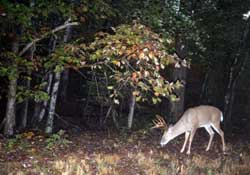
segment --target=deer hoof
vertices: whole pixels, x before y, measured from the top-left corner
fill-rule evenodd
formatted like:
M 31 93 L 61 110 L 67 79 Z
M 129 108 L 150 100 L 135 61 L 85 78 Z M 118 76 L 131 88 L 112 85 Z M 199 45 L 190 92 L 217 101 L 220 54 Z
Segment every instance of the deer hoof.
M 209 148 L 206 148 L 206 151 L 209 151 Z
M 186 151 L 188 152 L 185 154 L 190 155 L 190 151 Z
M 181 149 L 180 153 L 183 153 L 184 151 L 184 149 Z

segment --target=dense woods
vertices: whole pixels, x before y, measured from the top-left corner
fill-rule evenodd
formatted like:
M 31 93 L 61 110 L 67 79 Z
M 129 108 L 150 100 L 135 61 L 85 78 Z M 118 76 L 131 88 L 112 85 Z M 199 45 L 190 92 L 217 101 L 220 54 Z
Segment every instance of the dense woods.
M 153 125 L 152 121 L 156 115 L 160 115 L 169 123 L 176 123 L 186 108 L 201 105 L 212 105 L 218 107 L 223 112 L 224 120 L 221 125 L 226 136 L 226 140 L 232 144 L 238 139 L 243 140 L 239 150 L 244 150 L 246 145 L 249 149 L 250 111 L 249 90 L 250 46 L 250 1 L 246 0 L 194 0 L 190 1 L 172 0 L 51 0 L 1 0 L 0 5 L 0 107 L 0 130 L 2 141 L 7 145 L 0 147 L 3 152 L 25 142 L 26 138 L 36 140 L 36 136 L 44 136 L 43 144 L 50 148 L 51 143 L 61 145 L 67 145 L 75 141 L 66 139 L 66 134 L 81 138 L 86 138 L 85 146 L 91 143 L 90 135 L 97 141 L 100 133 L 103 137 L 110 137 L 110 133 L 117 134 L 110 144 L 115 145 L 115 138 L 130 143 L 130 136 L 134 138 L 136 142 L 140 142 L 140 136 L 145 138 L 150 146 L 150 138 L 159 139 L 158 130 L 149 130 Z M 151 171 L 151 174 L 185 174 L 184 168 L 190 164 L 181 163 L 175 158 L 176 172 L 168 171 L 161 172 L 161 166 Z M 115 173 L 112 168 L 105 174 L 136 174 L 137 170 L 126 171 L 125 169 Z M 99 170 L 88 168 L 81 174 L 93 172 L 103 175 Z M 158 149 L 157 143 L 151 143 L 152 147 L 146 147 L 148 143 L 140 148 L 151 149 Z M 226 173 L 226 169 L 220 170 L 215 169 L 214 173 Z M 161 151 L 153 152 L 159 156 L 163 156 Z M 89 150 L 98 151 L 98 147 L 94 147 Z M 133 155 L 137 160 L 144 158 Z M 148 165 L 143 163 L 142 167 L 146 169 Z M 230 163 L 224 162 L 229 167 L 233 167 Z M 228 152 L 234 150 L 232 145 Z M 171 161 L 171 157 L 163 159 Z M 140 174 L 150 174 L 144 171 Z M 0 161 L 6 159 L 0 157 Z

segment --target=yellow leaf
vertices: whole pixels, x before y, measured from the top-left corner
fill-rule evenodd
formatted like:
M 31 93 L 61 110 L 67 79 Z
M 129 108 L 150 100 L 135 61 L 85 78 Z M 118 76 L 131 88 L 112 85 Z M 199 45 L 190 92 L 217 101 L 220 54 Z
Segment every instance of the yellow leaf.
M 150 52 L 148 55 L 151 60 L 154 56 L 153 52 Z
M 118 66 L 119 68 L 121 64 L 120 61 L 114 60 L 112 62 L 113 64 Z
M 36 148 L 32 148 L 31 151 L 32 152 L 34 153 L 38 151 L 37 150 Z
M 139 59 L 143 59 L 145 56 L 145 55 L 142 51 L 139 55 Z
M 154 93 L 155 96 L 159 96 L 159 93 L 157 92 Z
M 30 139 L 35 135 L 33 132 L 28 132 L 23 134 L 25 138 Z
M 133 91 L 132 95 L 133 93 L 133 96 L 135 96 L 139 95 L 139 91 Z

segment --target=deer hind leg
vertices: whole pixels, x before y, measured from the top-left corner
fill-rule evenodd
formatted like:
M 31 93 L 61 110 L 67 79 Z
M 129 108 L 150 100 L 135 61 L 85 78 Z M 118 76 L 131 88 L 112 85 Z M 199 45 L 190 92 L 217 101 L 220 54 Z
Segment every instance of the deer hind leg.
M 193 139 L 194 136 L 197 129 L 196 127 L 196 129 L 192 129 L 190 135 L 189 140 L 189 144 L 187 154 L 189 155 L 191 152 L 191 146 Z
M 224 133 L 221 129 L 220 127 L 220 123 L 215 123 L 217 124 L 212 124 L 212 126 L 216 132 L 220 135 L 222 143 L 223 148 L 223 152 L 225 152 L 225 146 Z
M 185 139 L 184 143 L 180 152 L 183 153 L 185 149 L 187 142 L 190 134 L 191 133 L 187 131 L 186 133 L 185 131 Z
M 210 137 L 209 140 L 206 150 L 207 152 L 209 150 L 214 136 L 214 132 L 212 128 L 210 126 L 206 126 L 205 128 L 207 132 L 208 132 Z

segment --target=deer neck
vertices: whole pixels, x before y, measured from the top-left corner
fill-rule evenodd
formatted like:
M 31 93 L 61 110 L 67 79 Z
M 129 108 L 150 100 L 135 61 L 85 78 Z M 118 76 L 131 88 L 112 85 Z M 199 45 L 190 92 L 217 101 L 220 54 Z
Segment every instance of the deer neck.
M 187 128 L 185 123 L 181 120 L 180 120 L 174 125 L 172 131 L 173 129 L 173 136 L 172 134 L 173 138 L 174 138 L 178 136 L 187 131 L 188 131 L 188 128 Z

